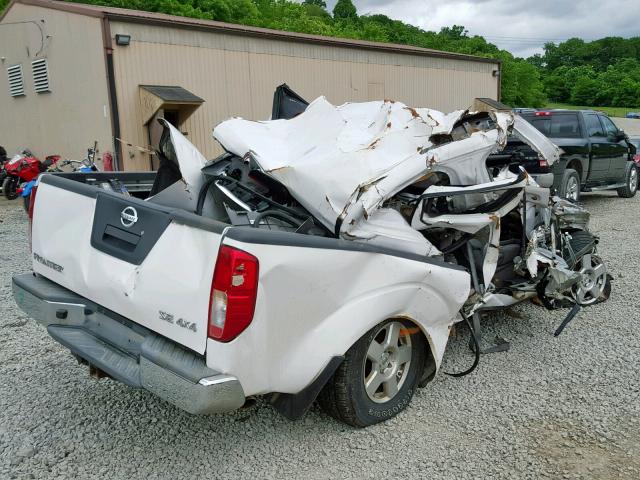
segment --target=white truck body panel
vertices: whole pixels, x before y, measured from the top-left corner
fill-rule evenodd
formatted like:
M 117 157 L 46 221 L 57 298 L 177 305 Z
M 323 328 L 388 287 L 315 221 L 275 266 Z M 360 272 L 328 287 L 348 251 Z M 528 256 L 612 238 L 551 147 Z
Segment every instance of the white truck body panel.
M 253 323 L 238 337 L 228 344 L 209 340 L 207 347 L 207 362 L 212 368 L 236 376 L 248 395 L 275 391 L 294 394 L 309 384 L 333 356 L 343 355 L 364 333 L 381 321 L 394 317 L 412 319 L 428 337 L 438 367 L 442 358 L 448 338 L 449 329 L 456 319 L 457 312 L 469 295 L 470 278 L 467 272 L 439 262 L 430 263 L 379 253 L 251 243 L 225 238 L 224 243 L 251 253 L 260 259 L 260 276 L 258 298 Z
M 32 252 L 41 258 L 63 267 L 62 271 L 55 270 L 38 261 L 33 261 L 34 271 L 98 304 L 200 353 L 205 353 L 209 298 L 213 271 L 221 238 L 219 234 L 172 222 L 164 232 L 141 265 L 134 265 L 97 250 L 90 244 L 96 199 L 41 183 L 38 190 L 38 200 L 35 206 L 32 236 Z M 182 318 L 195 324 L 196 332 L 159 319 L 161 311 L 174 315 L 175 320 Z
M 97 250 L 91 244 L 91 232 L 96 200 L 41 182 L 34 214 L 32 250 L 39 257 L 64 267 L 60 272 L 34 259 L 34 271 L 88 299 L 201 354 L 205 353 L 208 368 L 238 377 L 246 396 L 271 392 L 296 393 L 309 384 L 333 356 L 343 355 L 362 334 L 379 322 L 390 317 L 408 318 L 416 322 L 428 338 L 438 367 L 444 353 L 450 327 L 457 319 L 457 312 L 469 295 L 470 278 L 467 272 L 435 260 L 429 262 L 387 254 L 340 248 L 347 242 L 336 241 L 336 249 L 246 242 L 224 237 L 224 243 L 255 255 L 260 261 L 259 287 L 255 314 L 252 323 L 240 336 L 227 344 L 207 339 L 207 323 L 212 276 L 221 239 L 219 234 L 171 222 L 141 265 L 134 265 Z M 196 323 L 196 332 L 159 319 L 160 310 Z M 67 209 L 73 209 L 74 215 L 66 214 Z

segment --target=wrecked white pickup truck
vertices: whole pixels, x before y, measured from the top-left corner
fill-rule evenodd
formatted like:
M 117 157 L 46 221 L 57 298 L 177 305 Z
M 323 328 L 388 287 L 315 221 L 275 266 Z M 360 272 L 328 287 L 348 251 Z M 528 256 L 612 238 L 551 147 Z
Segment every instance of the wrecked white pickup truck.
M 439 369 L 452 325 L 465 319 L 476 341 L 481 312 L 537 297 L 546 306 L 587 305 L 605 299 L 610 288 L 605 265 L 596 253 L 597 238 L 587 230 L 588 213 L 575 204 L 554 197 L 506 159 L 489 156 L 501 150 L 509 134 L 518 135 L 550 163 L 558 158 L 558 149 L 530 125 L 510 113 L 437 112 L 390 101 L 351 103 L 336 107 L 321 96 L 295 118 L 258 122 L 232 118 L 215 127 L 214 136 L 227 152 L 210 163 L 166 121 L 159 151 L 162 163 L 150 198 L 140 199 L 99 188 L 106 178 L 117 179 L 118 173 L 42 175 L 31 203 L 33 273 L 13 277 L 15 302 L 93 372 L 147 390 L 191 413 L 216 413 L 240 408 L 248 398 L 265 395 L 279 412 L 292 419 L 300 417 L 316 399 L 333 417 L 355 426 L 366 426 L 392 417 L 408 405 L 417 387 L 426 385 Z M 476 354 L 484 348 L 474 341 Z

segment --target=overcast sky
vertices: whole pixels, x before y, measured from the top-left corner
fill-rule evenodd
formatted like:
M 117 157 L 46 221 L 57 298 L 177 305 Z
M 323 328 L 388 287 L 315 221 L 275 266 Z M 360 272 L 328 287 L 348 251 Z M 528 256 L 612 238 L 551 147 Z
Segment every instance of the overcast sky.
M 471 35 L 483 35 L 488 41 L 519 56 L 528 56 L 542 51 L 543 44 L 547 41 L 558 42 L 574 36 L 590 40 L 608 36 L 640 36 L 640 0 L 433 0 L 352 0 L 356 6 L 360 15 L 381 13 L 428 30 L 438 31 L 442 26 L 464 25 Z M 331 11 L 337 0 L 327 0 L 327 8 Z

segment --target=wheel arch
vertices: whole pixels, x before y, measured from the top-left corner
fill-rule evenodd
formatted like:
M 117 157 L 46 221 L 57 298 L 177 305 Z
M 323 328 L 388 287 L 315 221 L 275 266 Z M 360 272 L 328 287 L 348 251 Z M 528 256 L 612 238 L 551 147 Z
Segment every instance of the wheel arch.
M 280 369 L 289 366 L 289 379 L 303 388 L 314 380 L 333 357 L 342 356 L 367 332 L 382 321 L 393 319 L 409 320 L 419 328 L 421 333 L 426 340 L 432 360 L 431 370 L 426 377 L 430 380 L 439 368 L 448 341 L 450 328 L 453 324 L 462 302 L 444 296 L 434 289 L 415 284 L 406 284 L 395 290 L 380 292 L 373 292 L 344 306 L 328 318 L 302 339 L 297 346 L 281 358 Z M 294 372 L 290 370 L 291 365 L 305 366 Z
M 583 163 L 583 159 L 577 157 L 572 158 L 568 158 L 565 169 L 571 169 L 575 170 L 578 174 L 581 183 L 584 183 L 586 170 Z
M 442 356 L 440 356 L 438 362 L 436 359 L 436 355 L 433 353 L 438 351 L 433 336 L 425 326 L 409 316 L 401 315 L 387 319 L 390 320 L 402 320 L 410 322 L 415 326 L 423 339 L 426 350 L 426 359 L 424 368 L 419 381 L 419 386 L 423 387 L 435 377 L 440 365 Z M 447 338 L 449 333 L 451 326 L 447 326 Z
M 270 402 L 279 413 L 291 420 L 296 420 L 302 417 L 311 406 L 325 386 L 330 380 L 336 370 L 344 360 L 345 355 L 331 357 L 325 366 L 307 386 L 296 394 L 286 394 L 276 393 L 271 397 Z M 382 320 L 411 322 L 424 341 L 426 358 L 424 367 L 418 378 L 418 386 L 423 387 L 434 378 L 438 368 L 433 353 L 434 345 L 432 336 L 424 329 L 422 325 L 413 318 L 403 315 L 399 315 Z

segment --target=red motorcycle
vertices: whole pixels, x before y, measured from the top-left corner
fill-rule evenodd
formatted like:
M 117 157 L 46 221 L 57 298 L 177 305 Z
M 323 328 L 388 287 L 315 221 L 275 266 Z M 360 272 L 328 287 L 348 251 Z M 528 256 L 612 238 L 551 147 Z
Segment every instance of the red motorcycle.
M 19 187 L 22 183 L 29 182 L 37 177 L 41 173 L 46 171 L 60 160 L 61 156 L 57 155 L 47 156 L 45 160 L 41 161 L 37 158 L 28 150 L 24 150 L 23 152 L 13 157 L 4 164 L 4 174 L 6 175 L 2 183 L 2 187 L 4 195 L 7 199 L 12 200 L 20 196 Z

